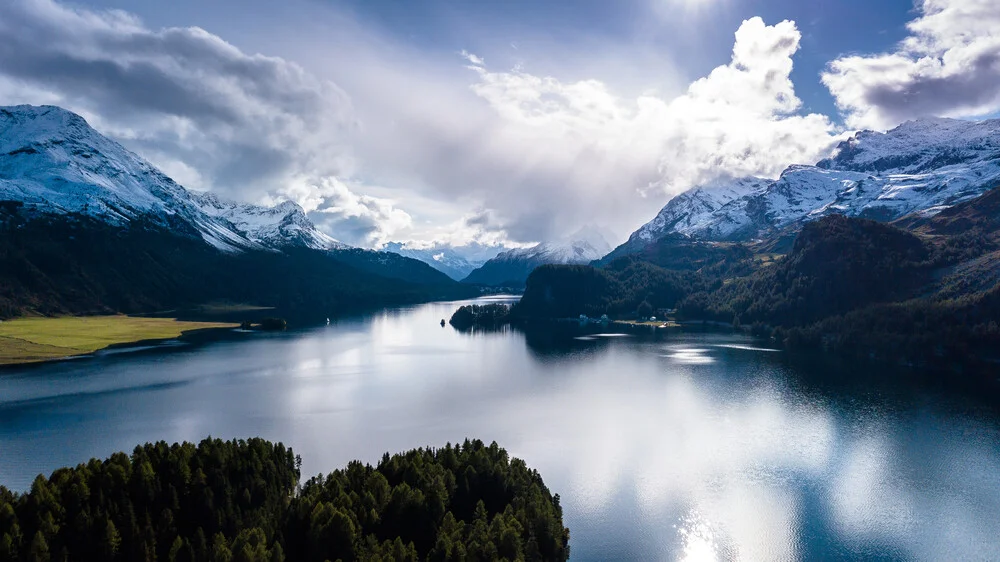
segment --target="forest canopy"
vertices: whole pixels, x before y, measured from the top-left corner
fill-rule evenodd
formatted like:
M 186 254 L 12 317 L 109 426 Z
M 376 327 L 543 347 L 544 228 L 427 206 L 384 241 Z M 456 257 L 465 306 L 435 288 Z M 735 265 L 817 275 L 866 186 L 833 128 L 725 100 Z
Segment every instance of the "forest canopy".
M 569 531 L 563 525 L 559 496 L 550 494 L 539 474 L 498 446 L 476 440 L 437 449 L 423 448 L 391 456 L 387 453 L 375 467 L 354 461 L 345 468 L 299 483 L 301 462 L 289 448 L 259 439 L 225 441 L 209 438 L 198 444 L 148 444 L 136 447 L 131 456 L 122 453 L 37 477 L 28 493 L 16 494 L 0 486 L 0 561 L 133 560 L 263 562 L 344 560 L 486 560 L 565 561 L 569 556 Z

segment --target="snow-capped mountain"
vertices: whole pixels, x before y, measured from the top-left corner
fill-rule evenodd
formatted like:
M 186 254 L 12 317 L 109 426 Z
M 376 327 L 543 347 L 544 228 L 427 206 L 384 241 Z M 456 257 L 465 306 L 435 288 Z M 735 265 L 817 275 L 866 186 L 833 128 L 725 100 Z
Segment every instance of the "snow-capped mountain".
M 123 225 L 135 221 L 143 221 L 184 234 L 199 236 L 207 243 L 226 252 L 269 249 L 296 246 L 318 249 L 336 249 L 344 246 L 315 228 L 298 205 L 291 202 L 269 207 L 224 201 L 213 195 L 191 193 L 146 161 L 95 130 L 80 116 L 58 107 L 21 105 L 0 108 L 0 200 L 21 201 L 29 212 L 57 215 L 69 213 L 82 214 L 113 225 Z
M 888 221 L 913 213 L 932 215 L 948 207 L 973 198 L 1000 184 L 1000 120 L 976 122 L 950 119 L 926 119 L 906 123 L 885 133 L 862 131 L 839 145 L 834 156 L 811 166 L 794 165 L 788 168 L 775 180 L 749 177 L 695 188 L 672 198 L 655 218 L 635 232 L 625 244 L 615 250 L 617 255 L 639 251 L 646 245 L 674 232 L 703 240 L 750 240 L 830 214 L 839 214 Z
M 597 227 L 587 226 L 567 238 L 553 242 L 541 243 L 531 247 L 513 249 L 502 252 L 468 275 L 463 282 L 487 285 L 522 285 L 530 273 L 538 266 L 548 264 L 586 264 L 598 259 L 610 252 L 612 247 L 606 239 L 610 236 Z
M 415 248 L 406 243 L 390 242 L 382 250 L 395 253 L 403 256 L 419 260 L 444 273 L 455 280 L 462 280 L 474 270 L 499 253 L 502 248 L 481 246 L 467 247 L 434 246 L 426 248 Z
M 211 193 L 199 193 L 193 198 L 203 212 L 209 215 L 229 222 L 251 240 L 269 247 L 300 246 L 317 249 L 345 249 L 350 247 L 319 231 L 307 217 L 302 208 L 294 202 L 286 201 L 273 206 L 264 206 L 240 203 L 222 199 Z

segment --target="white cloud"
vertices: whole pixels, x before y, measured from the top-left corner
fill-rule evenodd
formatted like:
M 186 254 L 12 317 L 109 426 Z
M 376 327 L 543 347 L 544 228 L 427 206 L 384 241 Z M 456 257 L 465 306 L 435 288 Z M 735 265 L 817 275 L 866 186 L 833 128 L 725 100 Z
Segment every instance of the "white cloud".
M 496 71 L 480 56 L 463 50 L 464 61 L 438 60 L 362 28 L 337 23 L 335 39 L 317 38 L 292 57 L 313 69 L 308 71 L 288 59 L 250 54 L 199 28 L 153 29 L 126 13 L 73 9 L 47 0 L 17 0 L 0 4 L 0 92 L 5 102 L 56 103 L 84 114 L 97 128 L 125 142 L 188 186 L 247 200 L 289 198 L 314 208 L 309 214 L 335 237 L 357 244 L 378 244 L 389 239 L 490 245 L 556 239 L 594 221 L 626 233 L 648 219 L 671 194 L 716 177 L 747 174 L 776 175 L 788 164 L 815 161 L 827 151 L 836 133 L 826 116 L 802 114 L 789 75 L 801 35 L 791 21 L 767 27 L 759 17 L 744 22 L 737 33 L 732 60 L 686 88 L 668 86 L 674 93 L 620 94 L 613 75 L 586 64 L 560 66 L 559 75 L 602 76 L 606 79 L 567 79 L 527 70 Z M 650 83 L 681 84 L 669 63 Z M 351 52 L 351 57 L 327 57 L 329 52 Z
M 929 116 L 963 117 L 984 115 L 1000 110 L 1000 7 L 995 0 L 924 0 L 920 6 L 921 16 L 907 24 L 910 35 L 891 52 L 865 56 L 848 56 L 832 61 L 822 78 L 852 127 L 886 129 L 908 119 Z
M 517 55 L 528 57 L 512 70 L 495 67 L 505 58 L 501 52 L 471 53 L 440 60 L 383 36 L 348 39 L 326 49 L 351 51 L 350 60 L 315 60 L 349 93 L 362 125 L 354 147 L 367 185 L 384 186 L 386 191 L 373 194 L 399 201 L 415 219 L 404 240 L 439 240 L 448 237 L 437 227 L 453 224 L 472 208 L 492 211 L 495 225 L 511 240 L 522 242 L 558 239 L 594 221 L 626 234 L 650 218 L 670 196 L 694 184 L 720 176 L 750 173 L 777 175 L 788 164 L 814 161 L 825 155 L 835 132 L 825 116 L 799 114 L 799 103 L 788 77 L 800 35 L 792 22 L 768 27 L 757 17 L 740 27 L 736 57 L 688 90 L 692 80 L 680 77 L 667 56 L 624 58 L 627 54 L 611 45 L 595 57 L 608 63 L 592 65 L 592 53 L 564 56 L 546 72 L 539 71 L 541 48 L 523 49 Z M 640 83 L 660 85 L 655 92 L 636 87 L 635 67 L 647 69 Z M 725 89 L 738 89 L 740 97 Z
M 477 66 L 481 66 L 485 64 L 484 59 L 476 55 L 465 50 L 462 50 L 460 54 L 464 58 L 471 64 Z
M 799 47 L 800 33 L 790 20 L 768 27 L 759 17 L 744 21 L 736 33 L 732 61 L 691 84 L 684 94 L 668 100 L 650 93 L 631 100 L 618 96 L 603 81 L 589 80 L 566 83 L 552 77 L 540 77 L 522 71 L 494 72 L 482 66 L 471 67 L 480 76 L 473 88 L 511 127 L 505 132 L 510 143 L 526 147 L 520 155 L 530 165 L 549 168 L 549 175 L 570 186 L 563 195 L 587 198 L 593 210 L 631 191 L 658 187 L 671 194 L 717 177 L 752 174 L 774 176 L 791 163 L 814 162 L 827 153 L 836 137 L 830 119 L 820 114 L 798 115 L 801 104 L 791 83 L 792 57 Z
M 83 114 L 96 128 L 143 154 L 190 187 L 211 190 L 246 200 L 276 193 L 295 177 L 349 174 L 354 165 L 348 141 L 357 125 L 348 95 L 330 81 L 321 80 L 292 61 L 244 52 L 200 27 L 149 29 L 135 16 L 119 11 L 96 11 L 71 7 L 48 0 L 14 0 L 0 4 L 0 91 L 6 103 L 54 103 Z
M 412 225 L 412 217 L 400 208 L 391 200 L 356 193 L 361 186 L 350 187 L 343 181 L 330 176 L 318 178 L 296 178 L 280 191 L 281 195 L 298 203 L 315 223 L 326 231 L 336 233 L 342 241 L 355 245 L 368 247 L 382 245 Z

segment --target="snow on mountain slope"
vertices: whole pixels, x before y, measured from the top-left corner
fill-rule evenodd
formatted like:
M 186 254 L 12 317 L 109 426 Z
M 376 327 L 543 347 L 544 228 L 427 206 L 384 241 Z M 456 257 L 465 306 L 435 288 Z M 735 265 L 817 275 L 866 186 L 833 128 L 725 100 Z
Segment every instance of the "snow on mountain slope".
M 720 229 L 716 236 L 726 236 L 744 226 L 744 221 L 735 220 L 728 225 L 714 220 L 712 214 L 717 210 L 753 194 L 764 192 L 772 181 L 762 178 L 748 177 L 695 188 L 672 198 L 655 218 L 633 234 L 633 238 L 645 242 L 653 241 L 659 238 L 666 232 L 688 232 L 715 229 Z
M 482 265 L 490 258 L 495 257 L 500 248 L 486 254 L 490 257 L 486 259 L 474 257 L 484 255 L 480 248 L 470 249 L 468 257 L 461 247 L 457 248 L 446 246 L 434 246 L 426 248 L 414 248 L 405 243 L 389 242 L 382 250 L 395 253 L 406 257 L 419 260 L 444 273 L 455 280 L 462 280 L 474 270 Z
M 493 285 L 508 283 L 523 283 L 532 270 L 541 265 L 550 264 L 586 264 L 600 258 L 612 250 L 607 238 L 607 234 L 593 226 L 586 226 L 572 235 L 558 241 L 538 244 L 532 247 L 512 249 L 502 252 L 471 273 L 462 281 L 470 283 Z
M 886 133 L 861 131 L 852 138 L 840 144 L 834 157 L 817 163 L 819 167 L 884 174 L 917 174 L 948 166 L 1000 159 L 1000 120 L 971 121 L 941 118 L 927 118 L 905 123 Z
M 906 123 L 886 133 L 863 131 L 839 145 L 835 156 L 812 166 L 795 165 L 786 169 L 776 181 L 750 177 L 690 190 L 671 199 L 654 219 L 636 231 L 624 245 L 615 250 L 616 254 L 637 252 L 647 244 L 673 233 L 706 240 L 750 240 L 830 214 L 838 214 L 889 221 L 914 212 L 932 215 L 948 207 L 975 197 L 1000 184 L 1000 120 L 976 122 L 947 119 L 928 119 Z
M 223 251 L 278 249 L 285 246 L 302 246 L 319 249 L 329 249 L 343 246 L 316 229 L 297 205 L 290 203 L 269 207 L 225 202 L 213 196 L 191 193 L 137 155 L 91 128 L 82 117 L 57 106 L 23 106 L 0 107 L 0 199 L 21 201 L 29 211 L 51 214 L 79 213 L 119 226 L 139 219 L 176 231 L 179 225 L 185 225 L 206 242 Z
M 531 247 L 511 249 L 501 253 L 491 261 L 524 261 L 531 260 L 539 263 L 560 264 L 588 263 L 603 256 L 610 251 L 611 247 L 603 235 L 597 228 L 588 226 L 575 233 L 571 236 L 561 240 L 553 242 L 541 243 Z
M 202 211 L 211 216 L 226 220 L 252 241 L 269 247 L 300 246 L 316 249 L 345 249 L 350 247 L 319 231 L 307 217 L 302 207 L 288 200 L 272 207 L 238 203 L 221 199 L 211 193 L 194 194 L 193 199 Z

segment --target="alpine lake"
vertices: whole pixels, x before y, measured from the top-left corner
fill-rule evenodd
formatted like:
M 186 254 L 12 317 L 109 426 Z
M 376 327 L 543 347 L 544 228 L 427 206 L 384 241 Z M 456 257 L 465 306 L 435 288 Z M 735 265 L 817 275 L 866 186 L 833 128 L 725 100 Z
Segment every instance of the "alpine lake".
M 941 376 L 786 353 L 738 333 L 685 327 L 625 334 L 595 324 L 463 333 L 439 323 L 464 303 L 438 302 L 299 326 L 284 332 L 226 333 L 206 341 L 175 341 L 39 365 L 0 369 L 0 484 L 23 492 L 38 474 L 133 448 L 141 442 L 260 437 L 290 445 L 303 458 L 303 476 L 334 470 L 354 459 L 376 463 L 383 454 L 475 438 L 496 442 L 540 472 L 549 488 L 559 495 L 571 536 L 572 560 L 784 560 L 851 559 L 906 560 L 1000 560 L 1000 401 L 993 384 L 966 384 L 957 376 Z

